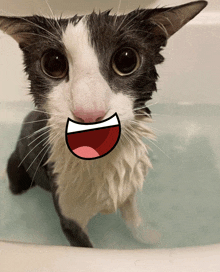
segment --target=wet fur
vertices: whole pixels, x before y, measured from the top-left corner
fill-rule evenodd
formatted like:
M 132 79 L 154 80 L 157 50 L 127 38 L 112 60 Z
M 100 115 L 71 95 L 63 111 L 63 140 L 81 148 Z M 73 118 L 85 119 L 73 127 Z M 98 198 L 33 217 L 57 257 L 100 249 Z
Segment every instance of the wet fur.
M 158 9 L 150 10 L 138 9 L 126 15 L 110 15 L 109 11 L 97 14 L 93 13 L 85 17 L 75 16 L 69 19 L 61 19 L 55 20 L 37 16 L 18 18 L 0 17 L 0 28 L 14 38 L 18 43 L 24 54 L 25 69 L 31 83 L 30 93 L 32 94 L 36 109 L 27 116 L 22 127 L 21 134 L 15 150 L 9 159 L 7 169 L 11 190 L 14 194 L 18 194 L 36 185 L 52 192 L 55 206 L 59 216 L 63 230 L 71 245 L 76 246 L 93 247 L 86 232 L 87 223 L 97 212 L 111 213 L 120 208 L 123 217 L 137 238 L 146 242 L 153 243 L 158 242 L 159 234 L 153 231 L 146 231 L 145 238 L 143 232 L 136 232 L 142 223 L 136 206 L 135 193 L 142 188 L 145 177 L 151 164 L 147 155 L 147 146 L 142 142 L 143 137 L 150 139 L 155 137 L 147 125 L 151 120 L 150 112 L 145 104 L 156 90 L 156 83 L 158 76 L 155 65 L 162 63 L 164 59 L 160 53 L 170 36 L 191 19 L 207 4 L 202 0 L 199 4 L 191 5 L 195 10 L 188 16 L 188 10 L 183 6 L 174 21 L 175 9 Z M 67 148 L 64 135 L 66 119 L 72 115 L 72 108 L 78 104 L 88 101 L 88 107 L 92 107 L 89 103 L 92 99 L 97 110 L 101 102 L 108 106 L 107 118 L 117 111 L 123 128 L 121 138 L 115 149 L 106 156 L 98 160 L 84 161 L 73 156 Z M 109 68 L 111 57 L 115 50 L 124 46 L 135 47 L 142 56 L 142 64 L 136 73 L 126 78 L 116 76 L 113 70 Z M 46 49 L 51 47 L 65 53 L 69 61 L 69 75 L 63 80 L 53 80 L 45 76 L 40 69 L 39 60 Z M 86 92 L 84 81 L 89 89 Z M 86 46 L 81 49 L 78 44 Z M 182 16 L 181 23 L 177 20 Z

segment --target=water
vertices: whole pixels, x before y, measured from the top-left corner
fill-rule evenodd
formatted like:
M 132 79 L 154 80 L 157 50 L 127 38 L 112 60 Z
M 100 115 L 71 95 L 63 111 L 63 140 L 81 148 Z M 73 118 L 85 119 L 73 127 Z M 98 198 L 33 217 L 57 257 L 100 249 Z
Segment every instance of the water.
M 129 249 L 160 247 L 176 247 L 204 245 L 220 242 L 220 215 L 219 211 L 220 193 L 220 106 L 210 105 L 190 105 L 163 104 L 151 106 L 154 122 L 150 125 L 155 131 L 157 135 L 157 142 L 146 141 L 151 149 L 149 153 L 154 168 L 149 173 L 142 192 L 138 193 L 138 204 L 145 223 L 158 230 L 162 236 L 160 244 L 156 246 L 152 246 L 140 243 L 134 240 L 124 223 L 119 212 L 109 215 L 97 215 L 90 222 L 88 227 L 90 237 L 95 247 L 102 248 Z M 61 229 L 58 217 L 53 206 L 51 194 L 39 188 L 34 188 L 19 196 L 13 196 L 8 189 L 7 178 L 1 177 L 0 188 L 0 239 L 50 245 L 69 245 Z M 24 103 L 8 104 L 1 105 L 0 120 L 1 131 L 0 136 L 0 174 L 4 170 L 7 159 L 14 148 L 20 128 L 20 123 L 29 106 Z

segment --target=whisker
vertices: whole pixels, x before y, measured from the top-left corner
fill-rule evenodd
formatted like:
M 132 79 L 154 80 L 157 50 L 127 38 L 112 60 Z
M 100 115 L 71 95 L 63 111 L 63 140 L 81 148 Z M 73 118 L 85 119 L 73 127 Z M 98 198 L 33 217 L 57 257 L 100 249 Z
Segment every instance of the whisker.
M 165 133 L 165 131 L 159 129 L 152 127 L 154 128 L 149 128 L 149 131 L 152 132 L 157 131 L 163 133 Z M 139 121 L 133 120 L 130 121 L 130 122 L 138 125 L 139 123 Z
M 48 142 L 52 143 L 53 141 L 56 137 L 51 137 L 51 136 L 55 136 L 54 135 L 58 137 L 59 135 L 60 137 L 60 134 L 54 131 L 55 132 L 51 133 L 50 138 L 49 140 L 48 138 Z M 43 146 L 47 145 L 46 141 L 44 144 L 43 142 Z
M 36 112 L 45 113 L 47 115 L 48 115 L 48 121 L 50 118 L 49 117 L 51 117 L 55 116 L 56 118 L 56 116 L 60 117 L 60 114 L 52 113 L 47 113 L 46 111 L 36 110 L 31 110 Z
M 150 139 L 149 138 L 145 138 L 150 142 L 162 152 L 166 157 L 172 161 L 174 161 L 170 158 L 172 157 L 170 157 L 158 146 Z
M 45 16 L 41 11 L 41 16 L 44 17 L 47 21 L 47 22 L 50 26 L 55 32 L 56 34 L 58 31 L 59 30 L 57 29 L 61 30 L 59 26 L 58 29 L 51 23 L 53 22 L 51 21 L 55 21 L 56 25 L 57 24 L 55 16 L 52 15 L 52 16 L 47 14 L 48 19 L 47 17 L 46 19 Z
M 32 35 L 35 36 L 33 35 L 38 36 L 40 37 L 51 41 L 52 42 L 54 42 L 54 37 L 52 40 L 52 38 L 45 35 L 40 34 L 38 33 L 26 32 L 22 32 L 22 34 Z M 39 41 L 35 42 L 37 43 L 31 43 L 31 45 L 33 45 L 39 43 Z M 25 47 L 23 48 L 25 48 L 29 47 L 27 46 Z
M 130 120 L 130 122 L 133 128 L 133 124 L 137 126 L 139 125 L 139 121 L 135 120 Z M 145 124 L 147 120 L 145 121 L 144 119 L 143 121 Z M 150 129 L 149 130 L 150 132 Z
M 38 139 L 40 138 L 47 133 L 49 132 L 47 131 L 41 134 L 41 135 L 36 138 L 30 143 L 27 145 L 29 146 L 33 143 Z
M 143 14 L 146 10 L 144 8 L 144 10 L 140 12 L 135 16 L 128 21 L 121 29 L 122 30 L 126 28 L 128 24 L 129 24 L 139 16 Z
M 24 124 L 30 124 L 40 122 L 47 121 L 50 119 L 40 119 L 42 120 L 38 120 L 32 121 L 24 122 Z
M 47 142 L 46 146 L 45 145 L 35 158 L 29 166 L 26 171 L 27 172 L 31 167 L 35 161 L 39 156 L 42 152 L 47 146 L 49 143 L 50 145 L 50 136 L 49 136 L 45 138 L 49 138 L 47 141 Z M 55 136 L 57 136 L 56 134 Z
M 26 136 L 19 139 L 18 141 L 24 140 L 24 139 L 33 137 L 34 135 L 39 133 L 43 130 L 48 129 L 51 127 L 49 126 L 45 126 L 45 127 L 38 129 L 40 130 L 35 131 L 32 133 Z
M 52 16 L 56 23 L 61 32 L 62 32 L 62 31 L 61 27 L 58 21 L 55 16 L 55 15 L 48 1 L 49 0 L 45 0 L 45 2 L 48 7 L 48 8 L 50 11 L 52 15 Z M 54 28 L 56 27 L 54 26 L 53 26 Z
M 134 110 L 138 110 L 143 109 L 148 107 L 145 105 L 146 106 L 134 108 L 133 110 L 136 111 Z
M 116 33 L 117 33 L 127 18 L 128 16 L 128 12 L 125 16 L 124 14 L 124 17 L 121 22 L 117 29 L 116 28 Z
M 125 30 L 127 31 L 123 31 L 123 35 L 128 35 L 134 33 L 141 33 L 145 34 L 146 33 L 150 33 L 150 32 L 146 30 L 142 30 L 132 29 L 128 28 L 128 29 Z
M 40 161 L 32 178 L 32 181 L 30 187 L 31 188 L 33 184 L 34 180 L 34 179 L 39 168 L 45 156 L 48 152 L 50 149 L 50 143 L 48 143 L 45 148 L 48 146 L 48 148 L 45 152 Z
M 135 112 L 135 116 L 145 116 L 149 118 L 149 119 L 153 119 L 152 118 L 149 114 L 145 113 L 136 114 Z
M 30 24 L 31 24 L 44 31 L 50 35 L 48 36 L 50 36 L 54 38 L 56 38 L 54 39 L 60 43 L 61 43 L 63 42 L 59 41 L 58 37 L 54 34 L 48 30 L 43 27 L 42 27 L 39 25 L 27 19 L 28 18 L 21 17 L 21 19 L 29 23 Z
M 55 20 L 55 17 L 51 7 L 49 4 L 48 0 L 44 0 L 46 4 L 52 15 Z
M 33 150 L 43 142 L 49 138 L 51 136 L 47 136 L 49 137 L 46 137 L 33 147 L 28 153 L 22 160 L 18 166 L 18 168 L 21 166 L 24 161 Z
M 60 117 L 60 114 L 52 113 L 48 113 L 47 111 L 36 109 L 32 109 L 31 111 L 42 113 L 43 113 L 48 116 L 48 120 L 51 119 L 49 118 L 54 116 L 57 117 L 57 116 Z M 25 108 L 25 109 L 30 110 L 29 108 Z
M 164 133 L 166 132 L 157 128 L 153 127 L 153 129 L 151 130 L 156 131 L 160 133 Z
M 46 150 L 39 163 L 33 176 L 32 181 L 30 187 L 31 188 L 33 184 L 34 180 L 34 179 L 39 168 L 45 156 L 48 152 L 50 148 L 49 142 L 48 144 L 49 146 L 47 150 Z
M 34 109 L 33 111 L 47 114 L 48 116 L 49 114 L 45 111 L 37 109 Z
M 148 107 L 153 106 L 158 104 L 158 102 L 154 102 L 156 103 L 152 103 L 148 105 L 145 105 Z
M 44 31 L 49 34 L 49 37 L 53 38 L 53 42 L 54 40 L 54 39 L 60 43 L 62 43 L 55 34 L 43 27 L 31 21 L 24 17 L 18 17 L 22 20 Z M 15 14 L 11 13 L 8 13 L 12 16 L 17 17 Z M 56 31 L 57 33 L 57 28 Z
M 24 108 L 23 109 L 36 112 L 44 113 L 49 116 L 50 115 L 47 111 L 42 109 L 43 110 L 36 108 L 33 109 L 31 108 L 26 107 Z
M 167 37 L 169 37 L 169 35 L 167 31 L 167 30 L 163 24 L 156 21 L 152 20 L 152 23 L 162 30 L 166 36 Z
M 116 25 L 117 17 L 118 14 L 121 6 L 121 0 L 119 0 L 118 8 L 116 13 L 113 25 L 115 26 Z
M 138 140 L 132 135 L 127 127 L 124 127 L 124 131 L 125 131 L 129 139 L 136 142 L 137 144 L 138 142 Z

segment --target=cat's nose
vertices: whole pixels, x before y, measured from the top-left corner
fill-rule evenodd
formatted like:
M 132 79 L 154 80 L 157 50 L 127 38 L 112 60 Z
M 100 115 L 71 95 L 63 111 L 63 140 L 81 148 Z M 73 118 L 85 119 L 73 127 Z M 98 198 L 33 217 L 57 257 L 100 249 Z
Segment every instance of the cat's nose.
M 104 117 L 106 113 L 106 111 L 104 110 L 91 110 L 87 111 L 83 109 L 75 109 L 73 112 L 74 116 L 81 122 L 86 123 L 93 123 L 101 121 Z

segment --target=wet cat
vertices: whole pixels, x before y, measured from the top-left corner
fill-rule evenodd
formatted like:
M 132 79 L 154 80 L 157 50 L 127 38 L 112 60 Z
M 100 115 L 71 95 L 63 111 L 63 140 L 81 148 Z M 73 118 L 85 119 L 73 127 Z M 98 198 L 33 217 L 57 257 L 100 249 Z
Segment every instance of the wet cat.
M 124 15 L 111 15 L 109 11 L 64 19 L 51 19 L 40 16 L 18 17 L 10 17 L 0 16 L 0 29 L 14 38 L 23 52 L 25 69 L 30 83 L 30 91 L 36 108 L 25 118 L 19 139 L 15 149 L 8 161 L 7 170 L 12 193 L 19 194 L 36 185 L 52 192 L 54 202 L 64 233 L 72 246 L 93 247 L 85 229 L 89 220 L 98 213 L 113 213 L 119 208 L 124 219 L 136 238 L 147 243 L 158 243 L 160 236 L 158 232 L 143 227 L 138 211 L 135 198 L 136 192 L 141 189 L 146 175 L 151 166 L 146 146 L 142 141 L 143 137 L 154 138 L 154 135 L 147 125 L 151 120 L 150 111 L 145 104 L 156 90 L 156 83 L 158 76 L 155 66 L 164 61 L 161 51 L 166 45 L 168 39 L 183 26 L 192 19 L 207 5 L 207 1 L 198 1 L 175 7 L 151 9 L 138 9 Z

